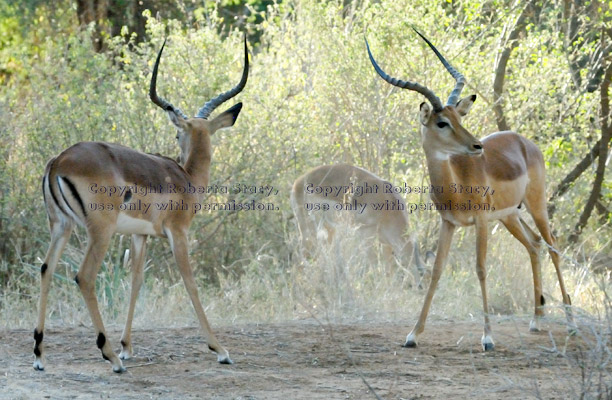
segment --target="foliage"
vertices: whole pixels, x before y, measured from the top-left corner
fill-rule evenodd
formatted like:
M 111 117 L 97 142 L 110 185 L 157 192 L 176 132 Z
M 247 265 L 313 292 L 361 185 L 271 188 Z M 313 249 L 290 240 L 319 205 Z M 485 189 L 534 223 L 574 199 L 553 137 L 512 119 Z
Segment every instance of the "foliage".
M 246 2 L 258 18 L 246 20 L 245 30 L 258 33 L 251 45 L 251 73 L 245 90 L 236 100 L 245 104 L 236 125 L 215 135 L 211 185 L 272 185 L 280 192 L 270 197 L 245 192 L 212 194 L 206 202 L 251 201 L 271 202 L 279 209 L 272 211 L 202 213 L 191 226 L 192 263 L 204 283 L 236 288 L 247 278 L 268 277 L 279 281 L 259 281 L 257 295 L 241 297 L 255 302 L 274 289 L 291 296 L 290 281 L 307 281 L 303 270 L 294 271 L 295 256 L 292 241 L 295 229 L 288 201 L 290 185 L 299 174 L 316 165 L 343 162 L 358 164 L 396 183 L 427 184 L 416 116 L 421 96 L 385 85 L 374 73 L 365 52 L 364 34 L 382 67 L 394 76 L 420 81 L 445 98 L 453 81 L 411 29 L 413 25 L 423 31 L 470 81 L 464 93 L 478 92 L 479 100 L 464 123 L 478 138 L 496 130 L 491 104 L 494 61 L 502 28 L 520 9 L 507 1 L 357 1 L 353 2 L 292 0 L 283 2 Z M 148 41 L 137 43 L 128 31 L 109 40 L 107 53 L 96 53 L 91 46 L 92 25 L 84 30 L 69 29 L 71 3 L 59 1 L 53 10 L 42 3 L 31 7 L 28 15 L 36 26 L 19 32 L 20 8 L 1 1 L 0 35 L 0 144 L 0 239 L 0 291 L 35 296 L 37 292 L 38 266 L 46 251 L 48 233 L 39 182 L 48 159 L 80 140 L 114 141 L 146 152 L 175 156 L 178 152 L 172 127 L 163 113 L 149 102 L 147 92 L 153 60 L 164 38 L 169 38 L 159 76 L 159 92 L 191 116 L 207 99 L 237 83 L 242 66 L 241 31 L 223 19 L 222 7 L 237 4 L 230 0 L 192 10 L 193 21 L 161 20 L 146 12 Z M 576 92 L 560 35 L 550 26 L 532 26 L 513 53 L 507 70 L 505 111 L 512 127 L 537 143 L 546 157 L 549 186 L 559 181 L 593 144 L 598 134 L 598 93 Z M 559 202 L 553 223 L 561 238 L 571 228 L 589 190 L 589 179 L 579 181 Z M 581 247 L 561 249 L 569 254 L 610 252 L 610 221 L 592 221 Z M 119 284 L 115 276 L 128 241 L 116 238 L 104 262 L 101 292 L 110 297 Z M 157 266 L 153 280 L 178 281 L 169 249 L 163 240 L 153 239 L 148 255 Z M 438 216 L 423 211 L 409 217 L 423 248 L 433 249 Z M 86 235 L 79 230 L 68 246 L 57 276 L 73 275 L 81 259 Z M 463 276 L 472 273 L 468 256 L 465 264 L 454 269 L 453 279 L 463 282 Z M 608 175 L 603 194 L 608 204 L 612 198 L 612 184 Z M 458 247 L 472 239 L 465 233 L 458 237 Z M 510 307 L 499 307 L 510 312 L 518 303 L 513 299 Z M 531 304 L 528 292 L 524 295 L 522 304 Z M 412 196 L 406 201 L 415 202 L 427 200 Z M 540 13 L 555 13 L 553 5 Z M 586 44 L 580 52 L 595 51 Z M 513 292 L 505 286 L 500 293 Z

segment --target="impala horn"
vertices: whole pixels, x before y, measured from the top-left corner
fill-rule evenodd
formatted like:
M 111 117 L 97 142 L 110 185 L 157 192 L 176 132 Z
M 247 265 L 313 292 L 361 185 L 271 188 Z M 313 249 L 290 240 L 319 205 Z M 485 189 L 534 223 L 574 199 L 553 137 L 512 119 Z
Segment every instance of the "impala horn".
M 433 107 L 435 112 L 441 111 L 443 107 L 440 100 L 433 91 L 426 87 L 415 82 L 404 81 L 391 77 L 380 68 L 373 57 L 366 38 L 366 45 L 369 57 L 372 64 L 377 73 L 386 81 L 391 84 L 398 87 L 415 91 L 420 93 L 426 97 Z M 458 102 L 462 90 L 465 84 L 465 77 L 460 73 L 449 63 L 429 40 L 417 30 L 413 26 L 413 29 L 428 45 L 436 55 L 443 65 L 455 80 L 456 84 L 447 101 L 446 105 L 455 106 Z
M 461 92 L 465 84 L 465 80 L 464 76 L 460 73 L 449 63 L 429 40 L 417 30 L 413 26 L 413 29 L 428 45 L 433 51 L 444 66 L 451 75 L 455 80 L 456 84 L 449 97 L 447 101 L 447 105 L 455 106 L 458 102 Z
M 242 91 L 246 84 L 248 77 L 249 62 L 248 61 L 248 50 L 247 45 L 246 34 L 245 33 L 244 42 L 244 67 L 241 79 L 239 83 L 235 87 L 228 91 L 221 94 L 207 102 L 198 112 L 195 117 L 200 118 L 207 119 L 214 110 L 220 105 L 238 94 Z
M 433 107 L 435 112 L 441 111 L 443 108 L 442 104 L 440 100 L 431 89 L 428 88 L 415 82 L 404 81 L 391 77 L 380 68 L 374 58 L 370 50 L 368 42 L 366 37 L 366 45 L 369 57 L 372 64 L 377 73 L 386 81 L 391 84 L 398 87 L 415 91 L 421 94 L 427 98 Z
M 150 83 L 149 96 L 152 102 L 157 105 L 164 110 L 168 112 L 172 112 L 177 115 L 184 119 L 188 118 L 181 110 L 175 107 L 170 103 L 164 99 L 158 96 L 156 90 L 156 84 L 158 72 L 158 69 L 162 53 L 166 43 L 166 39 L 164 42 L 158 54 L 153 70 L 151 81 Z

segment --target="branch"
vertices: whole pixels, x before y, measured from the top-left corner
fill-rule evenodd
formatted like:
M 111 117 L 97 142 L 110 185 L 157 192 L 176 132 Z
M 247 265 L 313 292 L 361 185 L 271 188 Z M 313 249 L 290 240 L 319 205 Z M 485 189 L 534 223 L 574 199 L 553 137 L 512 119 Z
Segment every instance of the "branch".
M 556 208 L 554 202 L 552 201 L 566 193 L 570 186 L 583 172 L 587 170 L 590 165 L 596 160 L 599 155 L 599 151 L 601 140 L 600 138 L 587 155 L 574 167 L 572 171 L 567 174 L 559 184 L 549 199 L 548 213 L 551 220 Z
M 599 147 L 599 158 L 595 178 L 593 184 L 593 188 L 578 222 L 575 227 L 574 231 L 569 238 L 569 242 L 576 242 L 583 229 L 586 225 L 599 199 L 604 178 L 609 144 L 612 139 L 612 128 L 609 123 L 610 106 L 609 99 L 609 89 L 612 78 L 612 61 L 607 66 L 603 82 L 601 85 L 601 129 L 602 135 Z
M 531 6 L 534 0 L 530 0 L 525 6 L 521 12 L 512 31 L 510 33 L 505 43 L 504 48 L 498 58 L 494 76 L 493 89 L 494 100 L 493 109 L 495 113 L 499 131 L 511 130 L 505 118 L 502 105 L 503 101 L 503 89 L 507 65 L 512 51 L 519 45 L 518 38 L 521 32 L 525 29 L 527 22 L 527 11 Z M 504 34 L 502 31 L 502 38 Z

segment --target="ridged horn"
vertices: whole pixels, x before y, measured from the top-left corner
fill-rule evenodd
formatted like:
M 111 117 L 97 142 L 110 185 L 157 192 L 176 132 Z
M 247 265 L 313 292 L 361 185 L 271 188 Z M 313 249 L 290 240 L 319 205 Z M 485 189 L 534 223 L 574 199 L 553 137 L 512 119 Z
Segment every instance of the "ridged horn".
M 156 90 L 156 85 L 159 65 L 163 50 L 167 41 L 165 40 L 158 54 L 153 70 L 151 81 L 150 83 L 149 96 L 152 102 L 161 108 L 166 111 L 172 112 L 186 120 L 187 116 L 179 109 L 175 107 L 170 103 L 164 99 L 158 96 Z
M 195 117 L 200 118 L 207 119 L 214 110 L 220 105 L 235 96 L 242 91 L 246 84 L 248 77 L 249 64 L 248 59 L 248 49 L 247 45 L 246 34 L 245 33 L 244 40 L 244 67 L 241 79 L 239 83 L 235 87 L 228 91 L 221 94 L 207 102 L 198 112 Z
M 365 41 L 370 60 L 378 75 L 386 81 L 391 84 L 398 87 L 415 91 L 421 94 L 427 98 L 436 112 L 441 111 L 443 107 L 440 100 L 431 89 L 428 88 L 415 82 L 404 81 L 391 77 L 380 68 L 374 58 L 370 50 L 367 37 Z
M 464 76 L 455 69 L 442 55 L 430 41 L 415 28 L 413 26 L 413 29 L 428 45 L 433 51 L 444 66 L 451 75 L 455 80 L 456 84 L 449 97 L 447 101 L 447 105 L 455 106 L 458 103 L 461 92 L 465 84 L 465 80 Z

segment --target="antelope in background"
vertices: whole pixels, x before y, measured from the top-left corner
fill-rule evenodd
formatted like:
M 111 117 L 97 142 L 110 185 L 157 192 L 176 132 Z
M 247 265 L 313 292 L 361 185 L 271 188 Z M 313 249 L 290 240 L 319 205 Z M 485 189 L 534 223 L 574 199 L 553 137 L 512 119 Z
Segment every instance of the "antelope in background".
M 149 93 L 151 101 L 164 110 L 177 130 L 177 139 L 180 150 L 180 164 L 169 158 L 158 155 L 147 154 L 120 145 L 100 142 L 85 142 L 77 143 L 49 161 L 46 167 L 42 185 L 45 205 L 50 224 L 51 242 L 41 270 L 41 289 L 38 322 L 34 332 L 36 358 L 33 365 L 36 370 L 44 370 L 44 356 L 43 337 L 47 299 L 51 280 L 58 261 L 75 225 L 79 224 L 87 230 L 88 244 L 84 259 L 75 278 L 86 303 L 97 337 L 96 343 L 104 358 L 110 362 L 114 372 L 120 373 L 126 371 L 121 361 L 132 357 L 131 327 L 136 299 L 143 280 L 147 236 L 167 237 L 210 350 L 217 353 L 218 362 L 228 365 L 232 362 L 226 349 L 219 344 L 210 327 L 201 304 L 188 255 L 188 230 L 198 204 L 202 201 L 201 196 L 187 191 L 183 193 L 162 189 L 158 192 L 143 193 L 135 189 L 139 187 L 169 188 L 169 184 L 175 187 L 206 186 L 209 181 L 209 172 L 212 155 L 211 136 L 219 129 L 233 126 L 242 108 L 242 103 L 237 104 L 209 121 L 208 117 L 217 107 L 240 93 L 246 84 L 248 75 L 248 50 L 245 36 L 244 47 L 244 68 L 240 82 L 232 89 L 208 101 L 193 118 L 189 118 L 179 109 L 157 95 L 156 84 L 159 64 L 165 44 L 161 47 L 153 69 Z M 114 352 L 107 336 L 99 310 L 95 289 L 96 277 L 112 236 L 115 232 L 132 235 L 131 249 L 132 265 L 132 285 L 127 321 L 121 338 L 122 350 L 118 357 Z M 178 208 L 161 210 L 154 205 L 145 211 L 130 206 L 140 202 L 155 204 L 174 203 L 184 205 L 189 209 Z M 94 183 L 96 188 L 129 188 L 120 195 L 110 196 L 90 189 Z M 101 203 L 107 206 L 92 211 L 89 205 Z
M 332 241 L 338 224 L 342 223 L 341 218 L 346 215 L 349 221 L 357 225 L 357 234 L 360 239 L 360 244 L 370 243 L 372 238 L 377 237 L 382 244 L 390 247 L 400 262 L 415 263 L 414 278 L 418 284 L 425 270 L 421 263 L 416 241 L 408 232 L 408 219 L 405 202 L 401 196 L 395 192 L 385 193 L 384 187 L 391 184 L 363 168 L 345 164 L 324 165 L 313 168 L 294 181 L 291 193 L 291 206 L 296 217 L 303 248 L 311 255 L 317 244 L 317 236 L 322 229 L 326 230 L 328 242 Z M 329 207 L 329 211 L 305 209 L 307 204 L 323 207 Z M 383 209 L 377 210 L 372 205 L 397 205 L 396 209 Z M 347 205 L 355 209 L 335 211 L 337 205 Z M 360 187 L 363 192 L 355 192 Z
M 457 83 L 444 106 L 432 90 L 415 82 L 399 80 L 388 75 L 379 67 L 371 53 L 367 39 L 366 46 L 373 67 L 383 79 L 394 86 L 415 91 L 423 95 L 429 101 L 421 103 L 419 116 L 423 144 L 431 185 L 443 187 L 444 193 L 431 193 L 432 202 L 449 206 L 439 210 L 441 218 L 440 235 L 430 283 L 418 321 L 406 339 L 404 347 L 416 347 L 418 338 L 423 331 L 431 303 L 448 254 L 455 227 L 474 225 L 476 230 L 476 268 L 482 294 L 484 318 L 484 333 L 481 341 L 484 351 L 492 350 L 494 346 L 489 318 L 486 284 L 486 257 L 489 220 L 500 220 L 508 230 L 527 250 L 531 260 L 534 285 L 535 307 L 534 317 L 530 324 L 530 331 L 539 331 L 544 304 L 539 253 L 541 239 L 519 216 L 519 208 L 523 203 L 533 218 L 538 230 L 547 244 L 554 247 L 556 242 L 550 230 L 546 204 L 545 164 L 542 153 L 533 142 L 511 131 L 496 132 L 478 141 L 461 123 L 461 118 L 467 115 L 476 98 L 476 94 L 458 100 L 466 80 L 464 76 L 451 66 L 429 40 L 417 31 L 418 35 L 425 41 Z M 559 263 L 559 255 L 549 249 L 557 274 L 570 332 L 575 330 L 570 298 L 566 291 Z M 452 193 L 449 187 L 452 183 L 470 188 L 479 187 L 489 187 L 486 195 L 471 193 Z M 466 209 L 467 204 L 488 204 L 490 209 Z

